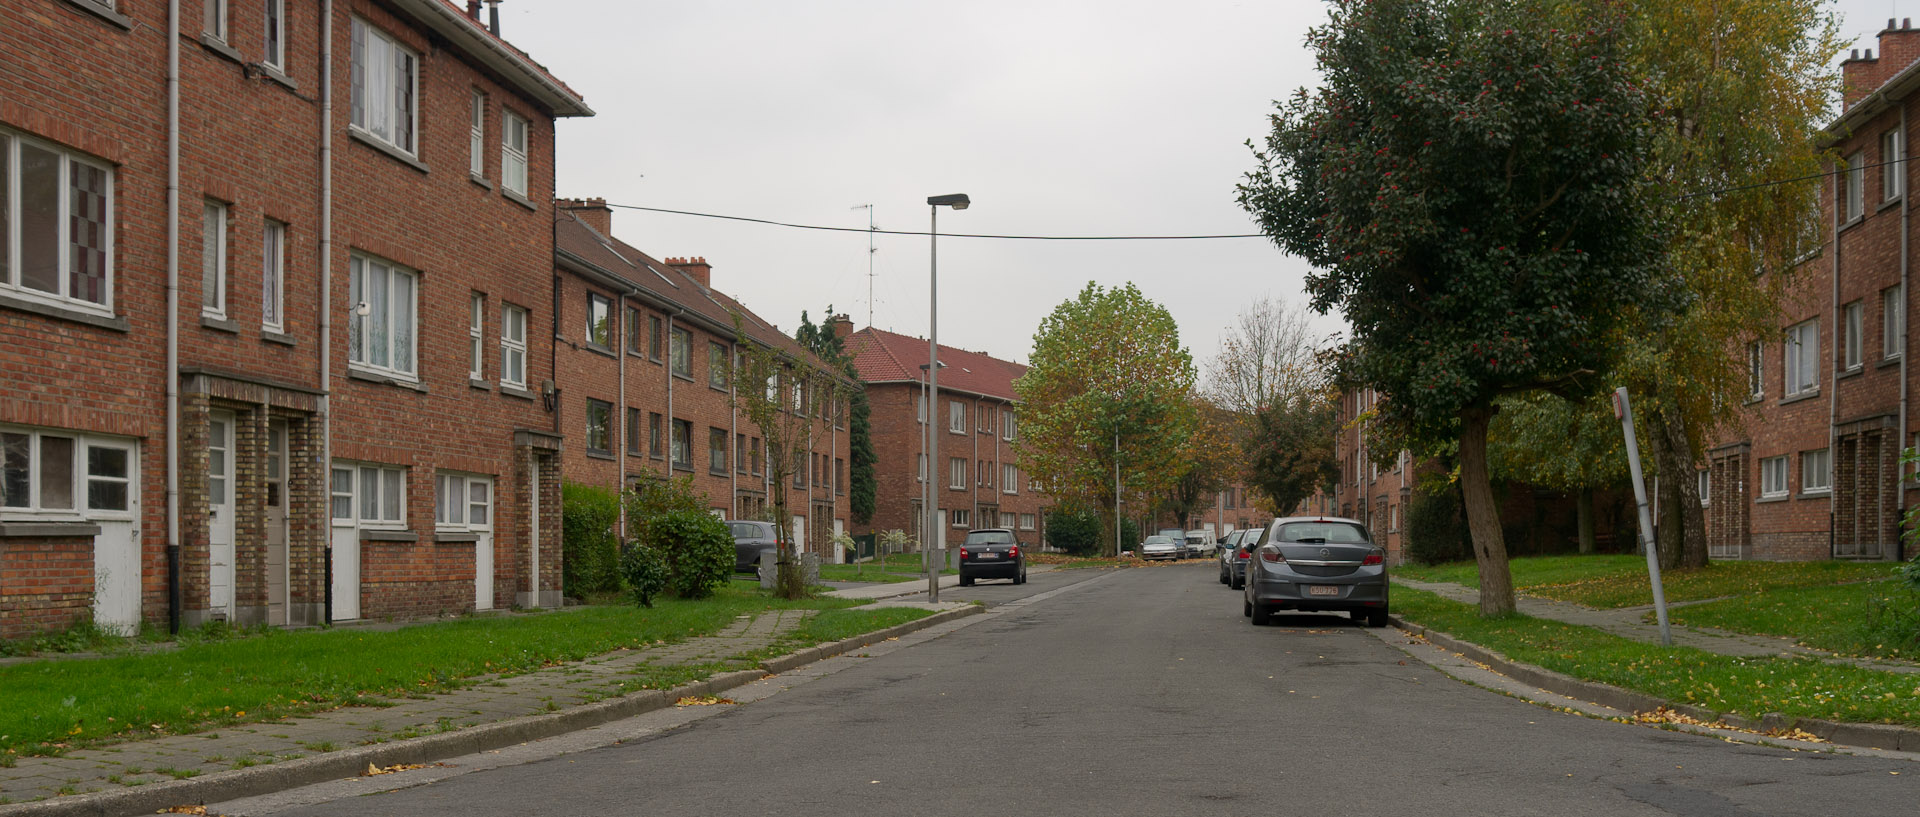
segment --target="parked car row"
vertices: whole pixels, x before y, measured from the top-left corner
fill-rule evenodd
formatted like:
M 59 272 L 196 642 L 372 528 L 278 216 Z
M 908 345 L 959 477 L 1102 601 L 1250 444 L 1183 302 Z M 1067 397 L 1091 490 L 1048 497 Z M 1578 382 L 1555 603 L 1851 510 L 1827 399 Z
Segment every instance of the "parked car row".
M 1293 517 L 1273 520 L 1268 526 L 1229 533 L 1220 557 L 1220 582 L 1243 593 L 1243 613 L 1256 626 L 1270 624 L 1276 611 L 1285 610 L 1345 612 L 1372 627 L 1385 626 L 1390 612 L 1385 550 L 1374 544 L 1364 525 L 1356 520 L 1330 517 Z

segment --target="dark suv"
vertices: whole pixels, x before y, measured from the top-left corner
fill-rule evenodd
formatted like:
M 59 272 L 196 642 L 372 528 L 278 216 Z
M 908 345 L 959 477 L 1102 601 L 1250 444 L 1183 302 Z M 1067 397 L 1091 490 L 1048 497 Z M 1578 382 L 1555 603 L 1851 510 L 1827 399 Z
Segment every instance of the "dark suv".
M 759 521 L 728 521 L 727 524 L 733 536 L 736 555 L 735 568 L 736 572 L 756 572 L 763 551 L 770 550 L 777 552 L 780 543 L 774 523 Z

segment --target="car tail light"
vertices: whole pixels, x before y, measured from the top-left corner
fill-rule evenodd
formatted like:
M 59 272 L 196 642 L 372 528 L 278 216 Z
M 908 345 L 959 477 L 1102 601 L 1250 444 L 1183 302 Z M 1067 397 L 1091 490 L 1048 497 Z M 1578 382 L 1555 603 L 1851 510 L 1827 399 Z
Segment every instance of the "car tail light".
M 1262 551 L 1260 555 L 1263 560 L 1272 563 L 1277 563 L 1282 561 L 1281 554 L 1276 550 L 1270 551 Z
M 1009 548 L 1008 554 L 1009 558 L 1017 558 L 1020 554 L 1019 548 L 1017 545 Z
M 1384 564 L 1384 554 L 1377 553 L 1371 553 L 1364 558 L 1362 564 L 1368 566 Z
M 963 547 L 959 549 L 959 558 L 964 559 L 962 560 L 969 558 L 969 553 L 966 548 Z
M 1237 559 L 1244 560 L 1250 558 L 1250 551 L 1246 549 L 1240 549 L 1237 554 Z

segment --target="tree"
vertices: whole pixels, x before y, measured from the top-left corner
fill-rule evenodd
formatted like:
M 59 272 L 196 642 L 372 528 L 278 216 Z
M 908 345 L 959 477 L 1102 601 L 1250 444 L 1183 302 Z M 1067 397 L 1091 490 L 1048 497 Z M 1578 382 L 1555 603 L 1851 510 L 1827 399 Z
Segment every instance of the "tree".
M 1112 526 L 1119 495 L 1130 492 L 1153 497 L 1171 488 L 1185 472 L 1190 440 L 1199 418 L 1192 392 L 1197 376 L 1189 353 L 1179 344 L 1178 325 L 1164 307 L 1145 298 L 1132 283 L 1111 290 L 1090 282 L 1076 297 L 1057 306 L 1036 332 L 1029 370 L 1013 385 L 1024 406 L 1020 439 L 1014 443 L 1020 460 L 1054 497 L 1099 510 L 1104 542 L 1118 542 Z M 1116 468 L 1122 487 L 1115 493 Z
M 1182 530 L 1192 530 L 1192 515 L 1211 508 L 1220 492 L 1233 483 L 1240 474 L 1240 451 L 1232 440 L 1233 426 L 1237 419 L 1231 413 L 1199 400 L 1197 422 L 1188 442 L 1187 450 L 1182 457 L 1184 473 L 1165 494 L 1162 507 L 1177 517 Z
M 1277 106 L 1272 131 L 1239 189 L 1239 201 L 1279 246 L 1315 264 L 1306 284 L 1316 311 L 1342 310 L 1353 330 L 1336 363 L 1343 379 L 1381 392 L 1380 420 L 1416 447 L 1457 439 L 1461 487 L 1479 570 L 1483 616 L 1512 612 L 1513 590 L 1486 461 L 1487 430 L 1500 396 L 1545 389 L 1576 397 L 1597 391 L 1621 322 L 1657 291 L 1645 169 L 1650 133 L 1646 100 L 1624 60 L 1619 9 L 1602 0 L 1334 0 L 1330 22 L 1308 35 L 1326 81 Z
M 1289 306 L 1283 301 L 1265 296 L 1243 307 L 1221 342 L 1220 349 L 1207 370 L 1205 394 L 1216 405 L 1247 418 L 1277 401 L 1283 395 L 1292 395 L 1324 385 L 1323 368 L 1317 360 L 1318 345 L 1313 337 L 1308 310 L 1303 306 Z
M 1253 415 L 1254 425 L 1245 448 L 1247 481 L 1272 503 L 1270 510 L 1277 514 L 1287 513 L 1317 490 L 1331 491 L 1339 475 L 1333 446 L 1338 426 L 1332 394 L 1323 387 L 1278 397 Z
M 1489 472 L 1497 478 L 1514 480 L 1576 494 L 1579 553 L 1590 554 L 1597 551 L 1594 528 L 1593 489 L 1624 484 L 1628 472 L 1621 424 L 1613 418 L 1610 400 L 1602 394 L 1574 403 L 1544 392 L 1502 398 L 1500 411 L 1489 428 Z
M 796 341 L 822 359 L 838 367 L 855 386 L 849 393 L 849 499 L 849 516 L 857 525 L 870 523 L 877 504 L 877 485 L 875 473 L 878 458 L 872 443 L 871 426 L 871 407 L 851 355 L 846 354 L 843 340 L 831 329 L 831 324 L 813 325 L 804 309 L 795 335 Z M 830 304 L 825 313 L 830 316 L 837 315 Z

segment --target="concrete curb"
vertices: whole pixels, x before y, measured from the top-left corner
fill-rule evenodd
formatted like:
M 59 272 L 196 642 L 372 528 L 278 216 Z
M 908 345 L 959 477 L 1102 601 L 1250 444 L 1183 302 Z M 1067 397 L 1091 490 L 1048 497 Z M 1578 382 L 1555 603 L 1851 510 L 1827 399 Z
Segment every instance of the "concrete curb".
M 1843 723 L 1811 718 L 1797 718 L 1779 713 L 1767 713 L 1757 719 L 1675 702 L 1605 684 L 1578 679 L 1540 667 L 1516 662 L 1498 653 L 1393 615 L 1389 621 L 1404 631 L 1426 638 L 1429 642 L 1483 664 L 1508 677 L 1554 693 L 1634 713 L 1649 712 L 1664 708 L 1710 723 L 1721 722 L 1740 729 L 1769 733 L 1799 729 L 1837 745 L 1877 749 L 1920 752 L 1920 729 L 1886 724 Z
M 450 732 L 343 750 L 277 763 L 112 791 L 62 797 L 36 802 L 0 806 L 0 815 L 34 815 L 38 817 L 113 817 L 117 815 L 150 814 L 170 806 L 227 801 L 272 793 L 331 780 L 361 776 L 370 765 L 424 764 L 560 735 L 669 707 L 682 697 L 715 695 L 822 659 L 982 612 L 981 607 L 970 605 L 889 628 L 817 646 L 765 661 L 758 668 L 725 673 L 668 690 L 644 691 L 556 712 L 479 725 Z

